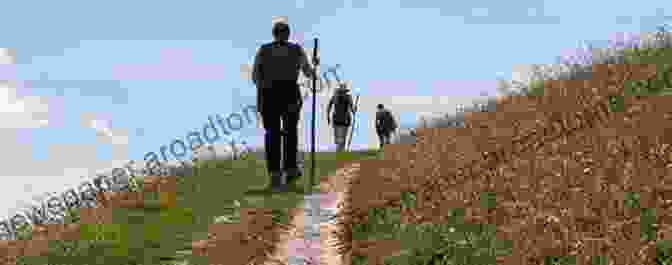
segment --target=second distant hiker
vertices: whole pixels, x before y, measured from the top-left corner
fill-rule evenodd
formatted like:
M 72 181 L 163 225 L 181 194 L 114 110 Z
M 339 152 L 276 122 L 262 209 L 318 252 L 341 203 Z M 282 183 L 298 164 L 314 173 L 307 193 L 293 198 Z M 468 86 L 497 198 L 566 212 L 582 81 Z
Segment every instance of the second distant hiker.
M 385 109 L 381 103 L 377 105 L 376 119 L 375 124 L 376 132 L 379 138 L 381 148 L 386 144 L 390 143 L 391 134 L 397 129 L 397 124 L 392 114 L 389 110 Z
M 341 84 L 328 103 L 327 112 L 327 122 L 332 125 L 334 130 L 334 137 L 335 143 L 339 152 L 345 150 L 346 141 L 348 129 L 351 125 L 352 121 L 352 116 L 354 113 L 354 105 L 352 97 L 348 92 L 350 91 L 345 84 Z M 331 111 L 333 106 L 334 107 L 333 116 Z
M 315 74 L 315 70 L 310 64 L 303 48 L 298 44 L 288 42 L 290 31 L 289 25 L 284 22 L 278 22 L 273 25 L 273 42 L 262 45 L 255 56 L 252 78 L 257 88 L 257 110 L 260 114 L 265 133 L 265 149 L 268 172 L 271 178 L 271 188 L 276 190 L 287 188 L 286 184 L 301 176 L 301 171 L 297 166 L 298 126 L 302 104 L 301 94 L 298 83 L 299 71 L 303 71 L 307 77 L 312 78 Z M 314 58 L 313 63 L 318 64 L 320 58 Z

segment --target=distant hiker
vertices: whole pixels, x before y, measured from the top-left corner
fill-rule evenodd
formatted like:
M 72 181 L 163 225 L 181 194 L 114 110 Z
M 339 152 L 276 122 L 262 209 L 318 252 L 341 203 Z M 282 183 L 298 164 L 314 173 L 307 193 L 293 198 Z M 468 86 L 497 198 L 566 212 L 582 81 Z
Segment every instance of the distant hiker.
M 345 151 L 346 140 L 348 129 L 351 125 L 352 121 L 352 116 L 354 113 L 354 105 L 352 97 L 348 92 L 350 92 L 346 85 L 342 84 L 335 92 L 328 104 L 327 111 L 327 122 L 332 125 L 334 130 L 334 140 L 337 147 L 337 151 Z M 331 111 L 333 106 L 334 108 L 333 116 Z
M 385 144 L 389 144 L 391 135 L 397 128 L 397 124 L 392 114 L 389 110 L 385 109 L 382 104 L 377 104 L 376 122 L 375 126 L 377 134 L 379 138 L 381 149 Z
M 299 178 L 303 174 L 297 165 L 298 127 L 301 107 L 303 102 L 298 84 L 299 70 L 303 71 L 307 77 L 312 78 L 316 71 L 311 65 L 303 48 L 298 44 L 288 42 L 290 34 L 290 26 L 284 22 L 279 22 L 274 24 L 272 32 L 274 38 L 273 42 L 262 45 L 255 56 L 252 78 L 257 88 L 257 110 L 260 115 L 265 131 L 265 150 L 268 172 L 271 178 L 271 189 L 277 190 L 285 188 L 289 183 Z M 320 58 L 314 58 L 312 63 L 317 64 Z M 283 162 L 281 166 L 281 155 Z

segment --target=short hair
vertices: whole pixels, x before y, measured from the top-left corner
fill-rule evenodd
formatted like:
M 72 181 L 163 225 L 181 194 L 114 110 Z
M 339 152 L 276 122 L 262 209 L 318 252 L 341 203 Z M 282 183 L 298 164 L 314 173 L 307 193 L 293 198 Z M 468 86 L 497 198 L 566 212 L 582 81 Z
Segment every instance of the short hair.
M 380 109 L 384 108 L 383 104 L 379 104 L 378 103 L 377 108 Z
M 290 28 L 288 24 L 283 22 L 279 22 L 275 24 L 274 25 L 272 31 L 273 36 L 278 39 L 288 39 L 290 34 Z

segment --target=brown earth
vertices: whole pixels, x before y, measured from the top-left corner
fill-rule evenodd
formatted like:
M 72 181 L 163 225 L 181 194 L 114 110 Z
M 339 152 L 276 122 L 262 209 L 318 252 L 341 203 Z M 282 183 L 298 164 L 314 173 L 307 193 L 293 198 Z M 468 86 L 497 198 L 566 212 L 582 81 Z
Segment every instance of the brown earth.
M 92 208 L 83 208 L 79 209 L 80 218 L 79 223 L 35 225 L 33 227 L 32 238 L 29 240 L 4 240 L 0 241 L 0 264 L 7 265 L 15 265 L 17 256 L 39 256 L 47 253 L 49 241 L 54 240 L 78 240 L 80 232 L 80 224 L 107 224 L 112 222 L 112 211 L 114 207 L 129 208 L 141 208 L 145 207 L 143 192 L 100 192 L 96 194 L 96 200 L 100 206 Z M 172 176 L 164 177 L 159 177 L 149 176 L 144 179 L 144 192 L 159 192 L 159 206 L 168 208 L 175 206 L 176 198 L 176 177 Z
M 672 190 L 672 129 L 672 105 L 667 97 L 624 97 L 626 112 L 608 112 L 608 97 L 622 95 L 624 80 L 648 79 L 656 73 L 653 65 L 595 65 L 593 80 L 546 82 L 545 95 L 537 97 L 513 97 L 502 99 L 493 113 L 471 113 L 465 118 L 466 128 L 434 129 L 418 129 L 416 144 L 385 146 L 383 161 L 364 161 L 359 173 L 347 187 L 346 207 L 339 220 L 344 229 L 338 235 L 342 253 L 368 252 L 362 243 L 376 246 L 376 242 L 352 242 L 351 228 L 353 223 L 363 221 L 367 209 L 373 207 L 395 207 L 399 205 L 399 194 L 403 191 L 417 192 L 418 200 L 417 207 L 404 213 L 403 220 L 408 223 L 443 222 L 443 214 L 449 208 L 465 208 L 468 222 L 495 224 L 498 238 L 513 240 L 513 255 L 499 259 L 497 264 L 541 264 L 545 256 L 577 256 L 579 264 L 587 264 L 585 258 L 596 255 L 605 255 L 615 264 L 653 264 L 653 242 L 640 240 L 640 212 L 624 207 L 625 192 L 638 192 L 641 196 L 641 207 L 656 209 L 655 225 L 658 239 L 670 239 Z M 480 205 L 479 196 L 483 191 L 496 194 L 497 207 L 488 210 Z M 391 254 L 397 250 L 395 244 L 386 242 L 388 253 L 367 253 L 373 262 L 377 256 Z
M 259 209 L 243 208 L 241 211 L 241 218 L 240 223 L 230 224 L 214 224 L 210 226 L 207 240 L 197 241 L 192 244 L 193 248 L 193 254 L 197 256 L 206 256 L 209 264 L 215 265 L 222 264 L 261 264 L 268 261 L 269 257 L 277 251 L 279 244 L 283 239 L 284 232 L 291 231 L 292 227 L 272 222 L 271 209 Z M 295 216 L 299 213 L 302 213 L 302 209 L 289 209 L 291 216 Z

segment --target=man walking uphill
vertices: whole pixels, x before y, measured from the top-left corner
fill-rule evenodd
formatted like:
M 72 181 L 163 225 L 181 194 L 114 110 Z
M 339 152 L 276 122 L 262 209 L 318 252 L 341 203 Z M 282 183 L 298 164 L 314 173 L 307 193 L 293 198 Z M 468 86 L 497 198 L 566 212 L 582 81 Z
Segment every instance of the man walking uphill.
M 375 128 L 380 142 L 381 149 L 385 144 L 389 144 L 390 142 L 391 133 L 397 129 L 397 125 L 395 120 L 392 114 L 389 110 L 385 109 L 382 104 L 378 104 L 377 107 Z
M 337 151 L 344 151 L 345 149 L 346 140 L 348 129 L 352 122 L 352 116 L 354 113 L 354 106 L 352 98 L 347 87 L 343 83 L 335 92 L 328 104 L 327 111 L 327 121 L 333 125 L 334 131 L 335 142 L 337 146 Z M 330 118 L 332 107 L 335 107 L 333 114 Z
M 262 45 L 255 56 L 252 78 L 257 88 L 257 110 L 260 115 L 265 131 L 265 149 L 268 172 L 271 178 L 271 190 L 283 190 L 288 183 L 303 175 L 297 165 L 298 125 L 302 103 L 301 95 L 298 83 L 299 70 L 303 71 L 305 75 L 311 78 L 315 75 L 315 70 L 310 64 L 303 48 L 298 44 L 288 42 L 290 31 L 289 24 L 282 22 L 278 22 L 273 27 L 273 42 Z M 314 63 L 318 65 L 319 59 L 314 57 Z M 281 165 L 281 155 L 284 161 Z

